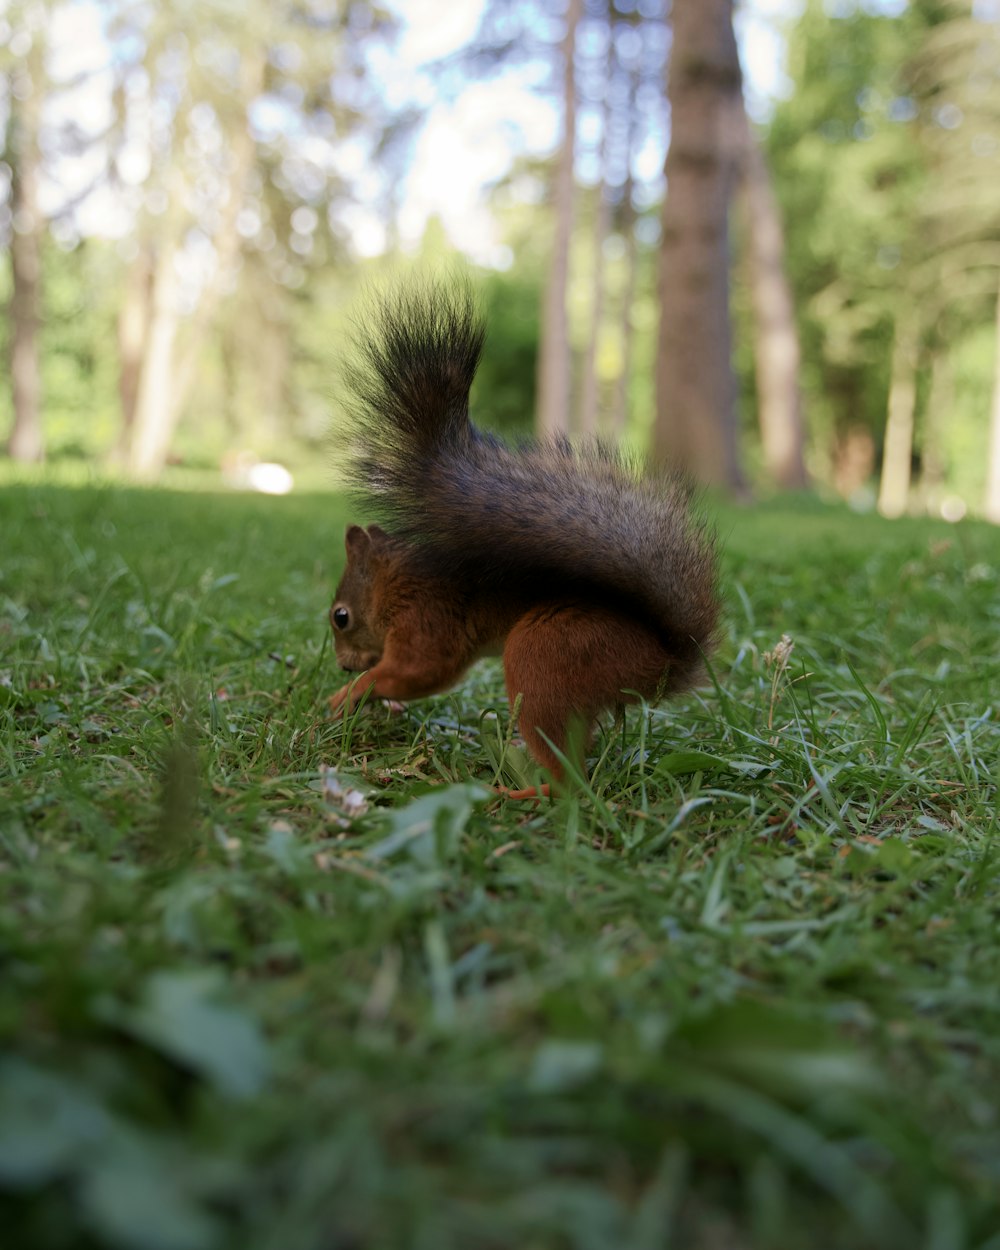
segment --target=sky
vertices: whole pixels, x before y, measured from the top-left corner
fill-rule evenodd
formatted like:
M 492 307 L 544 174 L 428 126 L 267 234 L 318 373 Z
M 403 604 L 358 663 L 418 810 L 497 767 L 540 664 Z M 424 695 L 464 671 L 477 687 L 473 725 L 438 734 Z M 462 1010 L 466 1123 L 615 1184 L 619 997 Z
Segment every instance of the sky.
M 450 99 L 441 99 L 433 65 L 469 42 L 479 27 L 486 0 L 388 0 L 400 20 L 401 32 L 392 49 L 372 44 L 369 66 L 390 109 L 417 106 L 426 111 L 399 197 L 398 235 L 404 246 L 417 247 L 430 217 L 439 217 L 453 244 L 481 263 L 503 267 L 511 260 L 489 206 L 487 188 L 507 173 L 518 155 L 545 157 L 559 141 L 560 119 L 556 104 L 536 91 L 537 67 L 505 68 L 487 80 L 469 81 Z M 100 68 L 108 63 L 100 0 L 76 0 L 53 10 L 49 31 L 52 73 L 63 81 L 83 75 L 86 87 L 57 96 L 53 108 L 97 135 L 110 124 L 110 70 Z M 738 6 L 737 25 L 750 112 L 761 119 L 784 88 L 781 24 L 800 12 L 803 0 L 746 0 Z M 335 162 L 361 190 L 361 203 L 343 210 L 341 221 L 358 256 L 375 255 L 386 247 L 388 235 L 383 211 L 377 204 L 377 179 L 364 144 L 347 142 L 338 151 Z M 110 188 L 82 199 L 72 221 L 60 224 L 69 245 L 74 233 L 119 236 L 128 233 L 132 214 L 126 197 Z M 43 208 L 51 209 L 92 182 L 102 163 L 98 144 L 78 157 L 65 159 L 59 167 L 59 184 L 43 188 Z M 664 137 L 653 135 L 637 157 L 640 175 L 654 182 L 662 166 Z M 138 141 L 127 151 L 123 170 L 127 180 L 139 185 L 147 171 L 146 145 Z
M 404 27 L 392 58 L 379 58 L 373 66 L 391 103 L 413 102 L 429 108 L 406 182 L 398 233 L 404 245 L 417 245 L 429 217 L 438 216 L 453 244 L 481 263 L 502 266 L 510 262 L 484 192 L 489 184 L 507 173 L 517 155 L 543 156 L 551 152 L 559 140 L 560 121 L 556 105 L 533 90 L 531 70 L 524 67 L 498 74 L 488 82 L 470 83 L 454 102 L 438 103 L 430 65 L 471 41 L 479 25 L 486 0 L 395 0 L 391 5 Z M 738 7 L 737 28 L 750 114 L 763 120 L 771 102 L 785 91 L 783 23 L 800 14 L 804 0 L 747 0 Z M 360 213 L 355 245 L 363 255 L 378 252 L 384 241 L 382 224 Z M 653 178 L 662 166 L 663 148 L 654 144 L 638 157 L 642 176 Z

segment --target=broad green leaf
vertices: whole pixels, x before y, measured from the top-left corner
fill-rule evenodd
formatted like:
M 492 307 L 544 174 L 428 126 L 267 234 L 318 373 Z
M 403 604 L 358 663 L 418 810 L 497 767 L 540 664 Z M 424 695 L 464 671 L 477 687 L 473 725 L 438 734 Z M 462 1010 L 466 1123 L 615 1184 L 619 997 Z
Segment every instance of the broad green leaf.
M 80 1191 L 86 1221 L 102 1240 L 126 1250 L 209 1250 L 221 1241 L 221 1224 L 198 1200 L 196 1181 L 188 1170 L 148 1138 L 130 1134 L 84 1173 Z
M 223 1093 L 239 1098 L 253 1096 L 264 1086 L 269 1066 L 268 1048 L 257 1024 L 245 1011 L 219 1002 L 222 979 L 213 969 L 178 972 L 158 972 L 148 978 L 142 1003 L 137 1009 L 123 1013 L 120 1021 L 124 1027 L 150 1045 L 201 1075 Z
M 813 1099 L 828 1094 L 872 1094 L 879 1086 L 878 1076 L 865 1056 L 856 1048 L 848 1045 L 822 1021 L 748 998 L 716 1008 L 687 1022 L 674 1034 L 678 1041 L 690 1046 L 698 1064 L 740 1078 L 751 1085 L 793 1098 Z
M 392 832 L 366 850 L 368 860 L 389 859 L 404 849 L 411 858 L 424 867 L 442 863 L 451 858 L 457 849 L 459 837 L 464 830 L 476 806 L 488 800 L 491 793 L 482 787 L 461 783 L 431 791 L 413 800 L 405 806 L 388 814 Z
M 536 1092 L 552 1093 L 572 1089 L 587 1082 L 601 1067 L 603 1060 L 603 1048 L 599 1042 L 566 1039 L 562 1040 L 550 1040 L 541 1044 L 535 1054 L 529 1077 L 529 1086 Z
M 61 1172 L 78 1153 L 98 1146 L 109 1132 L 111 1123 L 107 1114 L 88 1092 L 70 1080 L 17 1059 L 8 1059 L 0 1067 L 0 1181 L 16 1186 L 33 1186 L 44 1182 Z
M 668 773 L 675 775 L 684 775 L 700 771 L 705 772 L 719 771 L 727 766 L 725 762 L 705 752 L 690 750 L 670 753 L 659 760 L 656 766 L 656 771 Z

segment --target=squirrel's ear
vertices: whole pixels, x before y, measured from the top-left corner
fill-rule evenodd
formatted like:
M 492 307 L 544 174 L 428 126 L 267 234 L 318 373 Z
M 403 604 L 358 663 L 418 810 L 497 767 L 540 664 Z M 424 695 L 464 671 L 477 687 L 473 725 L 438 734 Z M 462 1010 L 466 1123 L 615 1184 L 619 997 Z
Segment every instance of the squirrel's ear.
M 382 545 L 388 536 L 383 528 L 376 524 L 372 524 L 367 527 L 367 534 L 373 545 Z
M 367 531 L 359 525 L 350 525 L 347 529 L 345 537 L 345 547 L 348 555 L 358 556 L 369 547 L 370 541 Z

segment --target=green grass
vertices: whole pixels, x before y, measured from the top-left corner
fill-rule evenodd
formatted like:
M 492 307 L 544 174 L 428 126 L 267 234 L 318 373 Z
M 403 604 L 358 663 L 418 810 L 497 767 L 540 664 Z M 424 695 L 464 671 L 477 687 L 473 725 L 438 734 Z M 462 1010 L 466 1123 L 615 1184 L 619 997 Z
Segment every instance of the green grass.
M 1000 1250 L 1000 852 L 997 805 L 1000 669 L 1000 545 L 989 527 L 879 522 L 805 504 L 723 513 L 727 635 L 714 663 L 714 687 L 602 727 L 587 785 L 552 804 L 507 804 L 485 789 L 498 774 L 516 782 L 525 763 L 510 739 L 499 667 L 480 665 L 458 691 L 391 716 L 375 707 L 342 726 L 324 720 L 324 698 L 338 683 L 324 617 L 340 563 L 344 506 L 334 495 L 265 499 L 11 482 L 0 493 L 0 1222 L 4 1247 L 247 1250 L 784 1248 Z M 787 666 L 767 657 L 785 633 L 795 642 Z

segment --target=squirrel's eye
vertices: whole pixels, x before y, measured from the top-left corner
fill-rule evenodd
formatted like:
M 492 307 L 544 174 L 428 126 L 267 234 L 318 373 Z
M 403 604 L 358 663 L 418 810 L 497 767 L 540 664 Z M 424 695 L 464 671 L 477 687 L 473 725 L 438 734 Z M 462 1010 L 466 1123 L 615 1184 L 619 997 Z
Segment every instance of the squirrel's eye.
M 341 606 L 332 608 L 330 616 L 331 620 L 334 627 L 339 630 L 343 630 L 347 628 L 350 623 L 350 614 L 348 608 Z

